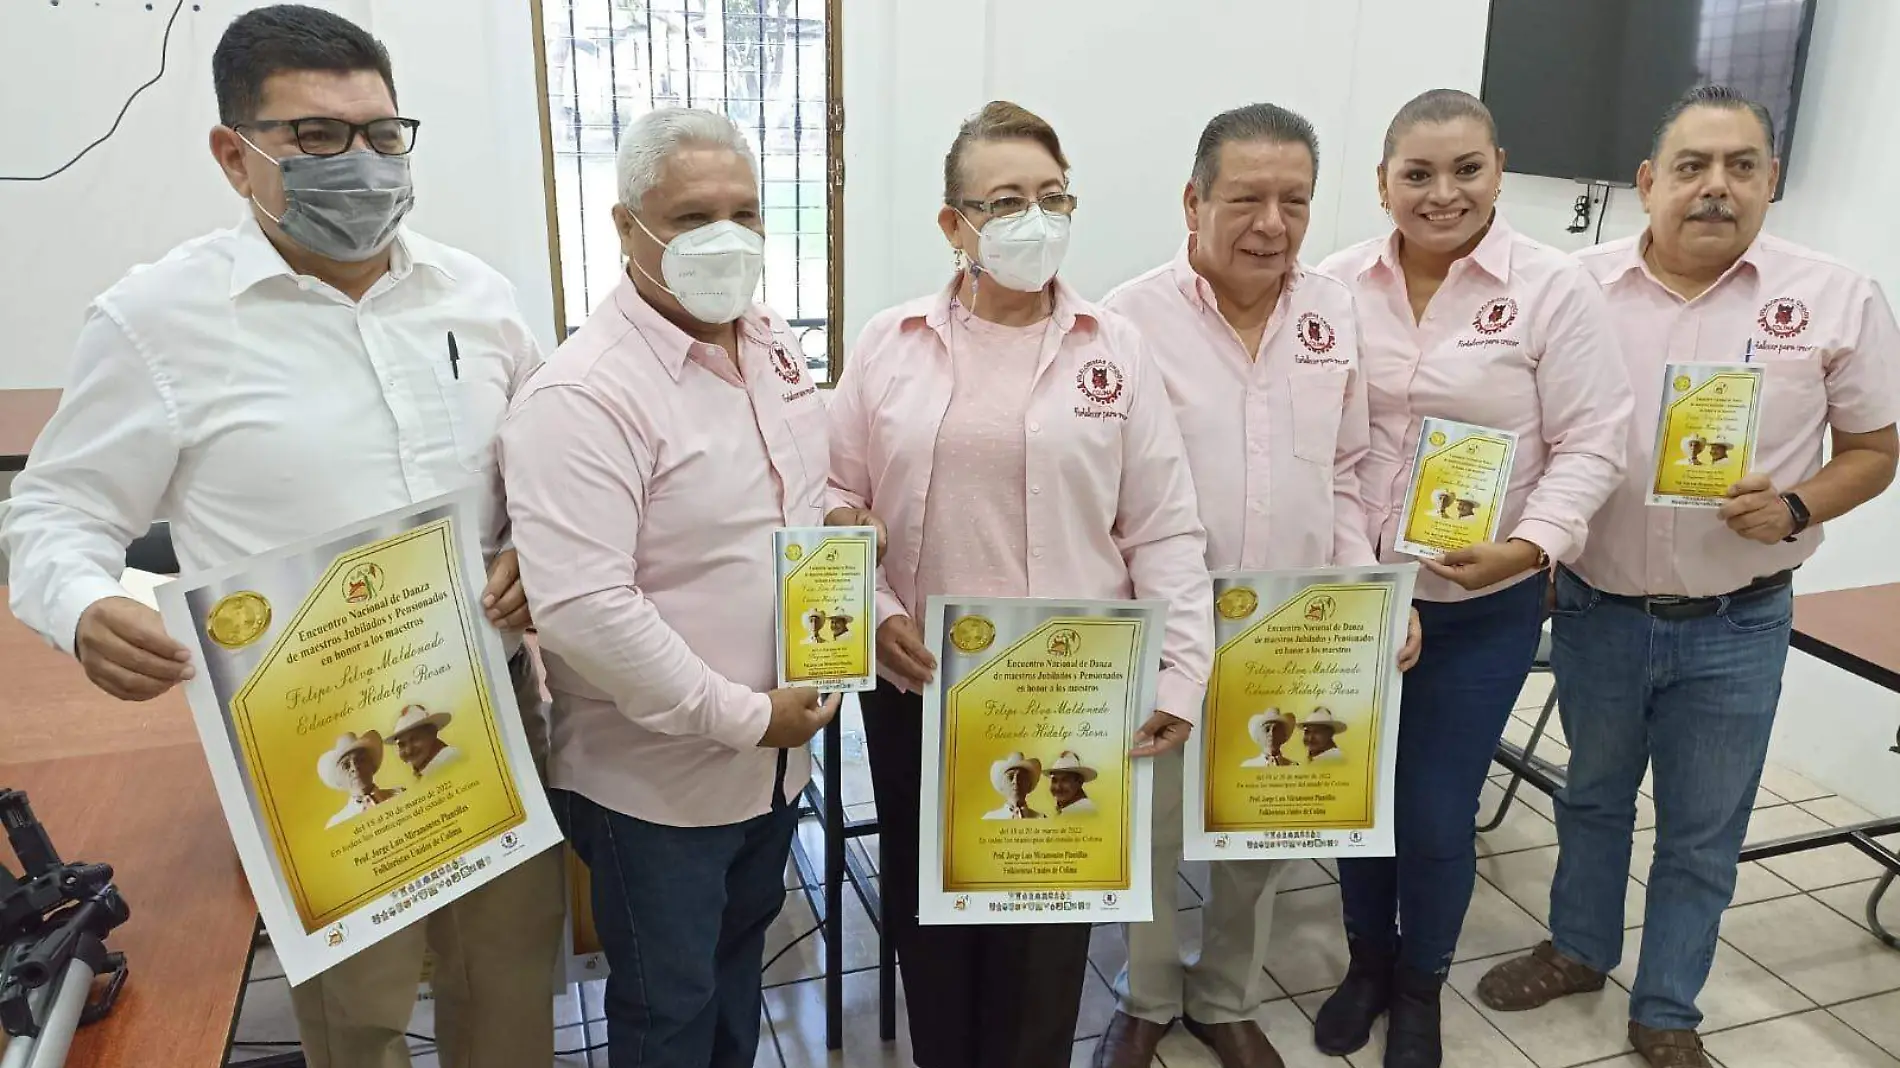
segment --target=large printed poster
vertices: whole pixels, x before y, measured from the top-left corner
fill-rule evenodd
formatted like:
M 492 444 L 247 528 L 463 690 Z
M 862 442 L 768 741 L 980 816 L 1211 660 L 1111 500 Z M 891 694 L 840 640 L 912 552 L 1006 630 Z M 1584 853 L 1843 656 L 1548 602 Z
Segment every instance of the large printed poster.
M 185 688 L 247 877 L 290 982 L 299 983 L 501 875 L 561 840 L 532 763 L 499 635 L 479 611 L 484 575 L 473 496 L 455 495 L 406 508 L 344 530 L 167 584 L 157 591 L 167 630 L 192 650 L 198 672 Z
M 1216 656 L 1203 717 L 1187 746 L 1184 805 L 1184 857 L 1197 860 L 1341 856 L 1393 855 L 1392 791 L 1399 718 L 1398 649 L 1403 645 L 1417 564 L 1394 567 L 1215 574 Z
M 1162 606 L 1146 602 L 1058 602 L 1041 600 L 931 598 L 925 639 L 940 661 L 938 675 L 926 692 L 920 862 L 920 922 L 928 924 L 1144 921 L 1151 918 L 1151 766 L 1128 756 L 1136 731 L 1153 713 L 1162 628 Z

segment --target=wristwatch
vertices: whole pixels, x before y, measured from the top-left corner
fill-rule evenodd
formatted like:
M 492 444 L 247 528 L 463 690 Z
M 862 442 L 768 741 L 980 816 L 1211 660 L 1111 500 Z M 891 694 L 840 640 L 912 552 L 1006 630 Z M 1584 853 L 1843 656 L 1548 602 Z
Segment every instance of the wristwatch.
M 1805 504 L 1797 494 L 1790 492 L 1784 492 L 1779 496 L 1788 509 L 1793 522 L 1792 532 L 1782 541 L 1793 542 L 1811 523 L 1811 513 Z

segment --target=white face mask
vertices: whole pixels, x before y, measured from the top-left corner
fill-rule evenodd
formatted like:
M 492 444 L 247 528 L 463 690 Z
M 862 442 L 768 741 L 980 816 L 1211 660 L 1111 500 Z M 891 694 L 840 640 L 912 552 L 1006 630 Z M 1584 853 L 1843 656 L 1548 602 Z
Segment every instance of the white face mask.
M 1067 216 L 1047 214 L 1039 207 L 1032 207 L 1021 216 L 993 219 L 980 229 L 978 262 L 983 270 L 1003 286 L 1021 292 L 1039 292 L 1056 276 L 1068 246 L 1071 219 Z
M 675 297 L 690 316 L 710 325 L 733 322 L 751 308 L 762 275 L 764 238 L 755 232 L 727 219 L 687 231 L 665 245 L 661 266 L 664 284 L 648 275 L 636 260 L 632 261 L 645 277 Z M 654 242 L 661 243 L 637 216 L 631 217 Z

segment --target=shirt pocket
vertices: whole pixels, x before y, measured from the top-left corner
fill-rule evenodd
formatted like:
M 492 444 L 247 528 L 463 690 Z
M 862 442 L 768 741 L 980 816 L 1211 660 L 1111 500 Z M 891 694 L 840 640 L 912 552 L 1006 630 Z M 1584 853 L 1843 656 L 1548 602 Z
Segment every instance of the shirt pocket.
M 476 473 L 487 471 L 495 466 L 495 442 L 508 399 L 507 370 L 501 361 L 463 358 L 453 366 L 446 360 L 435 363 L 433 374 L 443 407 L 457 466 L 465 472 Z
M 1289 395 L 1292 409 L 1293 451 L 1298 459 L 1317 464 L 1333 464 L 1337 453 L 1337 439 L 1343 411 L 1346 385 L 1349 372 L 1342 368 L 1322 367 L 1295 370 L 1289 377 Z
M 786 406 L 783 418 L 804 475 L 803 484 L 787 487 L 788 500 L 823 511 L 825 506 L 830 460 L 828 429 L 828 414 L 824 401 L 815 395 Z
M 1760 437 L 1765 448 L 1784 447 L 1807 437 L 1827 418 L 1828 404 L 1824 366 L 1817 349 L 1756 361 L 1763 369 L 1763 393 L 1760 410 Z

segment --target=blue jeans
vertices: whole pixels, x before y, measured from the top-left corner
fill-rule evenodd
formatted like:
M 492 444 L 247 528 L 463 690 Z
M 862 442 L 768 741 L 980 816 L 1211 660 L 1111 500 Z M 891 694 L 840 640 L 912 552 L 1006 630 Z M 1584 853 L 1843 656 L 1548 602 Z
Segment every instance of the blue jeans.
M 1694 1004 L 1710 970 L 1722 914 L 1733 896 L 1739 857 L 1768 746 L 1789 645 L 1793 608 L 1791 588 L 1726 600 L 1716 615 L 1686 620 L 1655 619 L 1633 605 L 1611 602 L 1569 572 L 1559 572 L 1552 653 L 1559 707 L 1571 755 L 1566 787 L 1555 797 L 1561 856 L 1552 889 L 1550 922 L 1554 945 L 1564 955 L 1607 973 L 1619 964 L 1624 940 L 1624 902 L 1638 787 L 1652 762 L 1658 836 L 1649 880 L 1640 965 L 1631 1000 L 1631 1019 L 1658 1029 L 1694 1029 L 1703 1019 Z
M 750 1068 L 755 1063 L 760 1033 L 762 959 L 766 933 L 785 901 L 784 872 L 796 823 L 796 808 L 781 804 L 769 813 L 738 824 L 708 827 L 674 827 L 650 823 L 604 808 L 578 793 L 551 790 L 555 810 L 591 877 L 591 899 L 597 931 L 610 968 L 605 994 L 610 1063 L 616 1068 Z
M 1414 602 L 1422 620 L 1421 660 L 1403 677 L 1395 797 L 1397 855 L 1393 858 L 1344 859 L 1339 864 L 1346 930 L 1350 938 L 1387 953 L 1397 952 L 1400 964 L 1423 973 L 1442 974 L 1449 969 L 1476 878 L 1474 828 L 1479 800 L 1499 739 L 1532 665 L 1541 633 L 1545 582 L 1538 574 L 1498 592 L 1463 602 Z

